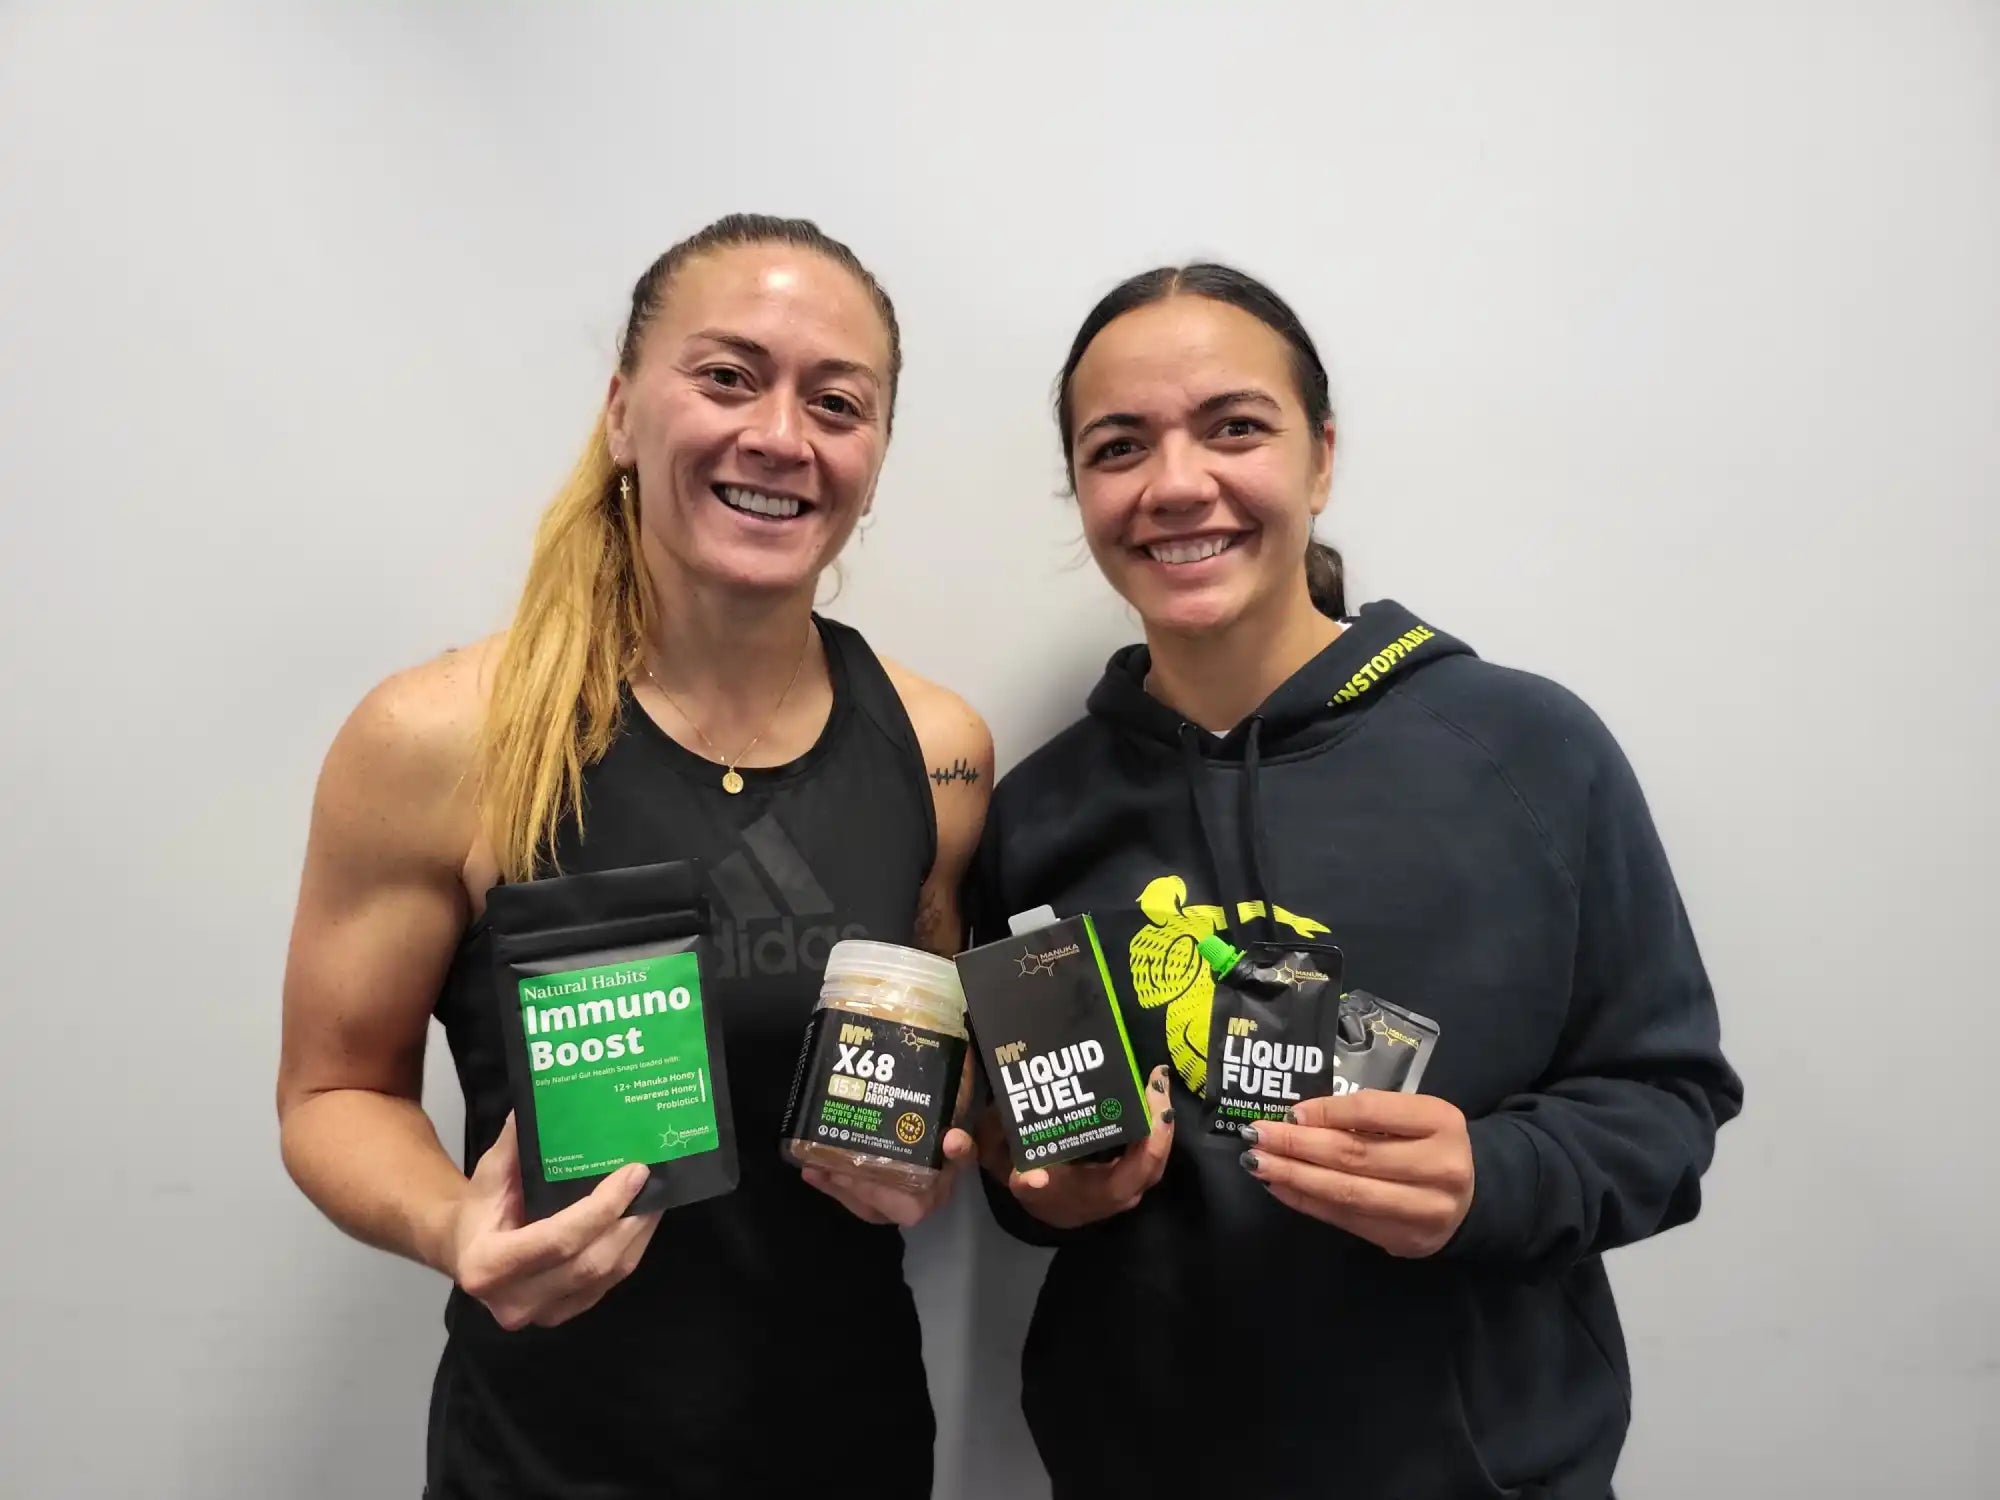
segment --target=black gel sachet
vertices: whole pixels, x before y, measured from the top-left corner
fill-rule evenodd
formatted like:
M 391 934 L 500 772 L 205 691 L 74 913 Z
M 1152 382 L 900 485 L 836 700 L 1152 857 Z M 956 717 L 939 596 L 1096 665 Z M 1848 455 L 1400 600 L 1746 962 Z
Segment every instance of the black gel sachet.
M 1255 945 L 1241 952 L 1214 935 L 1202 939 L 1199 949 L 1216 977 L 1210 1028 L 1206 1095 L 1211 1132 L 1237 1134 L 1244 1125 L 1280 1118 L 1301 1100 L 1333 1093 L 1333 1053 L 1325 1043 L 1338 1007 L 1342 969 L 1341 951 L 1328 945 Z
M 1326 945 L 1254 945 L 1242 952 L 1212 934 L 1198 945 L 1215 976 L 1206 1095 L 1211 1132 L 1233 1134 L 1258 1121 L 1281 1119 L 1302 1100 L 1371 1088 L 1415 1092 L 1440 1030 L 1433 1021 L 1361 991 L 1341 994 L 1343 963 L 1340 949 Z

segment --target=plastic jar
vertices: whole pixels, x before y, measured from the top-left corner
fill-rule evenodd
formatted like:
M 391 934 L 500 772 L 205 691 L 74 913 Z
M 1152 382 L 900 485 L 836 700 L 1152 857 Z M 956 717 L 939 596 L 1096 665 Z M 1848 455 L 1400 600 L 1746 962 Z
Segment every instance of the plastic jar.
M 783 1153 L 795 1164 L 829 1169 L 915 1192 L 928 1188 L 941 1170 L 943 1137 L 954 1117 L 967 1041 L 964 998 L 955 964 L 931 953 L 888 943 L 845 939 L 829 952 L 819 999 L 805 1037 L 784 1124 Z

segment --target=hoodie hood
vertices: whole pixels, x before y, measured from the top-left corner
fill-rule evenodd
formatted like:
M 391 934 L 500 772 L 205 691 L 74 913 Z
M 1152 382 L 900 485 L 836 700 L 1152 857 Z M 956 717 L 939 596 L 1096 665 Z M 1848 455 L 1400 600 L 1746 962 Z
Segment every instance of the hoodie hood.
M 1277 936 L 1276 920 L 1265 890 L 1269 840 L 1262 809 L 1260 768 L 1267 757 L 1304 752 L 1333 740 L 1353 718 L 1430 665 L 1453 656 L 1473 654 L 1468 646 L 1426 624 L 1398 603 L 1386 600 L 1368 604 L 1327 647 L 1280 685 L 1251 715 L 1220 737 L 1189 721 L 1145 690 L 1151 652 L 1141 643 L 1116 652 L 1088 701 L 1089 712 L 1122 733 L 1179 750 L 1192 812 L 1209 873 L 1220 889 L 1227 881 L 1202 787 L 1211 762 L 1233 763 L 1241 768 L 1238 867 L 1244 872 L 1247 890 L 1231 891 L 1226 910 L 1257 910 L 1250 935 L 1270 940 Z
M 1180 745 L 1188 728 L 1202 736 L 1208 758 L 1237 760 L 1245 758 L 1253 737 L 1263 755 L 1295 753 L 1331 739 L 1350 717 L 1381 701 L 1386 691 L 1438 661 L 1474 652 L 1465 644 L 1427 624 L 1396 601 L 1371 602 L 1347 622 L 1340 636 L 1285 681 L 1251 715 L 1220 738 L 1185 722 L 1175 710 L 1147 693 L 1143 684 L 1152 664 L 1147 646 L 1138 643 L 1115 652 L 1088 700 L 1088 712 L 1122 732 L 1170 746 Z

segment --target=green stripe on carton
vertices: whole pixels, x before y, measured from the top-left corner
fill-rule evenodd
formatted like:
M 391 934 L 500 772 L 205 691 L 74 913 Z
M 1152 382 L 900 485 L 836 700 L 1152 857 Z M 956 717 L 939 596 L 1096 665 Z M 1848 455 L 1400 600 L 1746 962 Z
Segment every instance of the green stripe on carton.
M 1118 999 L 1092 918 L 1087 912 L 1083 917 L 1085 930 L 1089 937 L 1103 985 L 1106 998 L 1113 1012 L 1135 1093 L 1146 1110 L 1150 1129 L 1153 1122 L 1153 1112 L 1147 1100 L 1144 1084 L 1139 1073 Z

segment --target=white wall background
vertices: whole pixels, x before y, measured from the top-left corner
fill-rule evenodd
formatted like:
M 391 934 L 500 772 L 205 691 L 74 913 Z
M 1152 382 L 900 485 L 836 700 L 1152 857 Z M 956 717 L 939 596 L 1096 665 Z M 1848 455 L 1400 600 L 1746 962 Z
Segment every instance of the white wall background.
M 1127 621 L 1081 558 L 1046 413 L 1050 378 L 1086 305 L 1118 276 L 1165 259 L 1214 253 L 1265 275 L 1298 304 L 1334 363 L 1345 443 L 1330 522 L 1364 597 L 1395 595 L 1496 658 L 1564 679 L 1608 717 L 1645 778 L 1710 959 L 1750 1108 L 1725 1134 L 1700 1223 L 1613 1259 L 1639 1385 L 1621 1492 L 1638 1497 L 1992 1495 L 2000 1379 L 1992 991 L 2000 468 L 2000 12 L 1974 3 L 1008 4 L 1004 27 L 944 5 L 110 6 L 0 4 L 0 766 L 6 1033 L 0 1043 L 0 1492 L 10 1497 L 414 1496 L 442 1285 L 338 1237 L 282 1176 L 270 1102 L 282 957 L 316 763 L 342 715 L 374 679 L 503 621 L 535 517 L 587 427 L 631 278 L 664 245 L 728 209 L 810 214 L 853 243 L 895 294 L 907 330 L 908 381 L 878 517 L 835 610 L 984 709 L 1010 762 L 1068 717 Z M 992 1232 L 973 1194 L 917 1238 L 948 1497 L 1036 1493 L 1014 1403 L 1016 1343 L 1037 1263 Z M 430 1103 L 455 1139 L 456 1094 L 437 1054 Z

